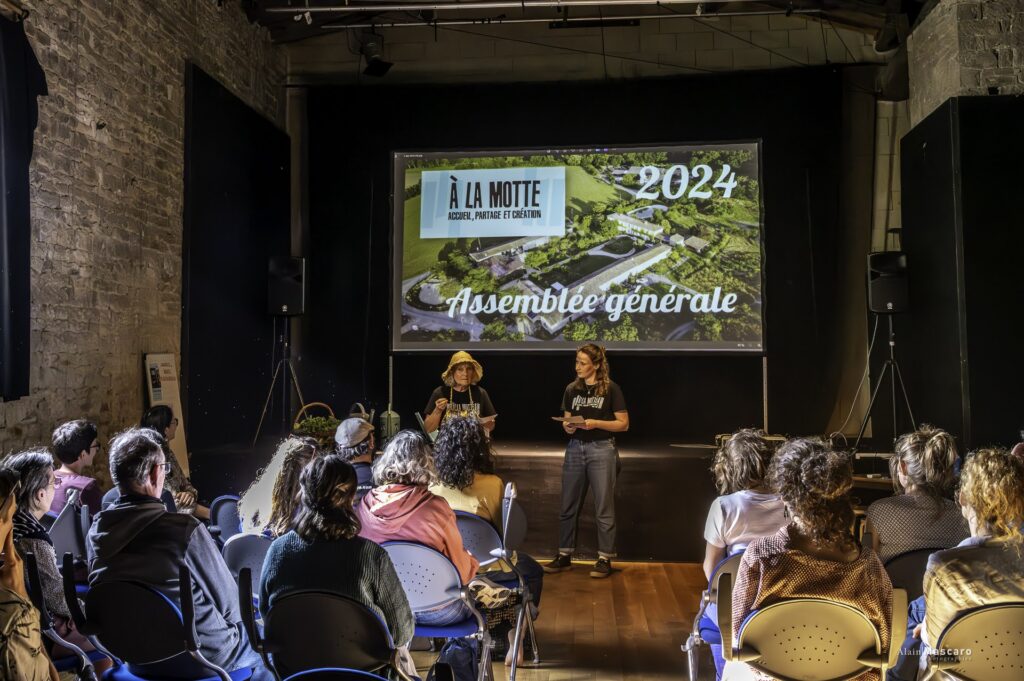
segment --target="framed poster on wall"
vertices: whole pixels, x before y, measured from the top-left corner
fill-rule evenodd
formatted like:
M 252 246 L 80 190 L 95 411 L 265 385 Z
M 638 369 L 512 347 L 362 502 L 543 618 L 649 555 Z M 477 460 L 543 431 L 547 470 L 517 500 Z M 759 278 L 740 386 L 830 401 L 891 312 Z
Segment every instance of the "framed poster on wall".
M 189 465 L 188 461 L 186 431 L 183 419 L 180 398 L 178 373 L 174 355 L 166 353 L 146 354 L 144 360 L 149 406 L 165 405 L 169 406 L 178 420 L 178 428 L 175 437 L 169 444 L 185 475 L 189 475 Z

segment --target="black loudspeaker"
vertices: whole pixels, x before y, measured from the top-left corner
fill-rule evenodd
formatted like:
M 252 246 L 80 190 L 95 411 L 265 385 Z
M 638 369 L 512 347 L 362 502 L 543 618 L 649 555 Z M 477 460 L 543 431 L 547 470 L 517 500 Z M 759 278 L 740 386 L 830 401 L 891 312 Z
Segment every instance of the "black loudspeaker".
M 877 252 L 868 254 L 868 303 L 870 311 L 883 314 L 905 312 L 909 306 L 907 263 L 906 253 L 897 251 Z
M 304 314 L 305 294 L 305 258 L 276 256 L 269 258 L 268 275 L 268 311 L 271 315 L 280 316 L 292 316 Z

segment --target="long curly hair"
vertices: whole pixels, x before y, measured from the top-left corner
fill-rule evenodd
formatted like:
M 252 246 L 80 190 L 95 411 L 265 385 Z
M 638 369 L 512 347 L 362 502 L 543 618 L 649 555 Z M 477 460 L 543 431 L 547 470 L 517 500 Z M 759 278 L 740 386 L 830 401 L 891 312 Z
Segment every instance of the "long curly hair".
M 1024 460 L 1002 449 L 984 449 L 972 453 L 967 459 L 962 469 L 960 485 L 960 503 L 969 508 L 985 531 L 996 537 L 1008 540 L 1020 554 L 1024 541 L 1022 526 L 1024 522 Z
M 761 486 L 765 484 L 774 448 L 760 429 L 746 428 L 738 431 L 725 440 L 716 452 L 711 470 L 714 475 L 716 486 L 720 494 L 724 495 Z
M 274 536 L 280 536 L 292 529 L 299 506 L 299 481 L 302 470 L 319 452 L 316 441 L 307 437 L 290 436 L 279 444 L 268 465 L 259 472 L 255 480 L 239 501 L 239 514 L 242 520 L 243 531 L 257 533 L 268 531 Z
M 851 529 L 854 515 L 849 493 L 853 485 L 851 461 L 848 455 L 835 450 L 818 438 L 795 438 L 784 443 L 775 454 L 769 467 L 768 480 L 783 500 L 789 513 L 800 521 L 801 529 L 810 535 L 815 542 L 840 545 L 852 543 Z
M 358 482 L 354 468 L 340 456 L 332 454 L 313 459 L 301 472 L 300 481 L 302 507 L 295 532 L 306 541 L 322 540 L 331 541 L 343 538 L 351 538 L 357 535 L 362 527 L 353 508 L 353 502 Z
M 588 343 L 581 346 L 577 349 L 577 353 L 582 353 L 588 357 L 595 367 L 595 394 L 599 396 L 603 396 L 607 394 L 611 380 L 610 377 L 610 367 L 604 348 L 594 343 Z M 586 387 L 585 381 L 577 376 L 574 386 L 579 390 L 584 390 Z
M 944 498 L 949 498 L 955 485 L 956 479 L 954 468 L 958 453 L 955 440 L 948 432 L 923 423 L 916 431 L 902 435 L 895 443 L 895 455 L 889 458 L 889 468 L 895 491 L 900 492 L 904 490 L 899 481 L 900 464 L 903 463 L 906 469 L 905 477 L 910 484 L 934 502 L 936 509 L 937 518 L 942 509 L 941 503 Z
M 440 428 L 434 447 L 434 461 L 438 477 L 441 483 L 450 488 L 463 489 L 471 485 L 477 472 L 489 474 L 493 474 L 495 469 L 494 454 L 485 430 L 476 418 L 456 416 L 448 419 Z
M 437 479 L 430 445 L 420 433 L 412 430 L 403 430 L 390 439 L 383 451 L 373 464 L 372 469 L 375 486 L 394 484 L 428 486 Z

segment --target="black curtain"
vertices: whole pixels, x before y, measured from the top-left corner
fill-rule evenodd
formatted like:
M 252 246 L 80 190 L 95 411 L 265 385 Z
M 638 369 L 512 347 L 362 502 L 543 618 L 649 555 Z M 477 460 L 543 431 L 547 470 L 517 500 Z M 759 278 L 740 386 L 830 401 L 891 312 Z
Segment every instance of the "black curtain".
M 36 97 L 47 94 L 45 75 L 28 41 L 22 23 L 0 18 L 0 190 L 0 336 L 0 398 L 11 400 L 26 396 L 29 391 L 30 323 L 30 231 L 29 168 L 38 116 Z

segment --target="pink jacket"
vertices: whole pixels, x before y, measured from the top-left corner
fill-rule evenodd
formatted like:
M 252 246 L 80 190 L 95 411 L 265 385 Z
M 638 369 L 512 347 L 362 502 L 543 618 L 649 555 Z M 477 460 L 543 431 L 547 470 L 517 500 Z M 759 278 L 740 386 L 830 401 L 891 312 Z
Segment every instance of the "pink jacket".
M 424 486 L 388 485 L 374 488 L 365 495 L 356 510 L 362 526 L 359 536 L 377 543 L 392 541 L 410 541 L 420 543 L 439 551 L 451 560 L 457 569 L 463 584 L 468 583 L 476 574 L 479 564 L 465 549 L 457 527 L 454 513 L 446 500 L 431 493 Z

